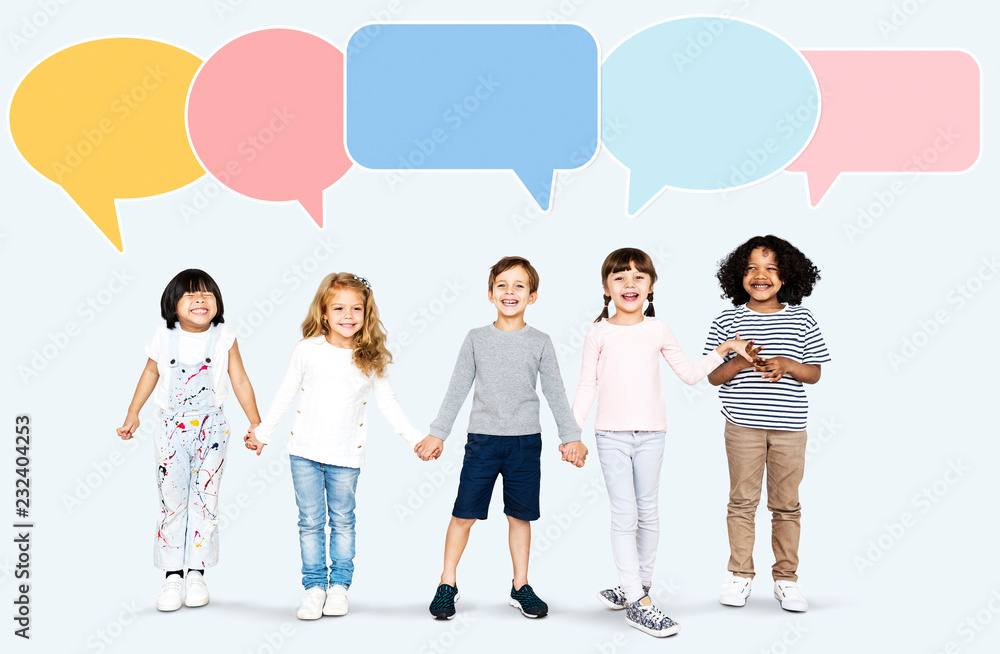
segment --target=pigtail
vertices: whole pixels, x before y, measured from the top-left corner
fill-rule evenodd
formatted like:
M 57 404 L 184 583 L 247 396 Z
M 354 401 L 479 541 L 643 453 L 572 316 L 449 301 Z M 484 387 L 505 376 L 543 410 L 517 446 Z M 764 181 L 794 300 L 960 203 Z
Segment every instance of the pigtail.
M 597 323 L 604 319 L 609 319 L 609 312 L 608 307 L 611 300 L 611 297 L 607 295 L 603 295 L 604 307 L 602 312 L 594 322 Z
M 655 317 L 655 311 L 653 305 L 653 299 L 654 295 L 652 291 L 650 291 L 647 296 L 648 306 L 644 313 L 644 316 L 651 317 Z

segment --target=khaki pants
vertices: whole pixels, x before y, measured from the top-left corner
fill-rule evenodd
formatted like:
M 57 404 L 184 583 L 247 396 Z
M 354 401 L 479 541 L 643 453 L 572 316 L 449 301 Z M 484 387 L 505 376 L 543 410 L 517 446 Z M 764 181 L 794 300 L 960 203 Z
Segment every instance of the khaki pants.
M 755 537 L 754 518 L 761 494 L 762 475 L 767 468 L 767 508 L 772 514 L 772 546 L 775 558 L 772 573 L 774 580 L 797 580 L 798 553 L 801 509 L 799 502 L 798 488 L 803 476 L 807 435 L 805 430 L 797 431 L 761 429 L 738 426 L 727 421 L 724 434 L 730 475 L 730 498 L 727 514 L 727 522 L 731 553 L 728 570 L 735 575 L 753 578 L 754 568 L 752 557 Z

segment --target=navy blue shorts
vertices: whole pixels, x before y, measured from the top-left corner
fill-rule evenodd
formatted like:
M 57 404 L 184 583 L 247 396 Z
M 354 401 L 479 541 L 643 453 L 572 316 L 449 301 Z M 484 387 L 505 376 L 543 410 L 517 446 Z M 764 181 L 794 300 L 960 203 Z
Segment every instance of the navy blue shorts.
M 457 518 L 483 520 L 487 518 L 489 505 L 498 473 L 503 477 L 504 514 L 520 520 L 531 521 L 539 519 L 541 434 L 518 436 L 499 436 L 469 433 L 466 445 L 458 492 L 452 515 Z

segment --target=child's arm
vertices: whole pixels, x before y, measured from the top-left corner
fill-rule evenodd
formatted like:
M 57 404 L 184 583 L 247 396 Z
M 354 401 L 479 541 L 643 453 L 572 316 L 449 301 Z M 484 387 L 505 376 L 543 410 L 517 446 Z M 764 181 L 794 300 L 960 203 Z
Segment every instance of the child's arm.
M 712 385 L 717 386 L 728 382 L 734 378 L 738 373 L 745 369 L 752 367 L 764 361 L 758 355 L 763 348 L 761 346 L 754 348 L 752 340 L 747 342 L 744 350 L 745 354 L 743 357 L 734 357 L 726 361 L 708 374 L 708 380 Z M 739 339 L 739 333 L 736 338 Z
M 429 435 L 415 446 L 414 451 L 424 460 L 437 457 L 443 449 L 443 443 L 450 433 L 457 415 L 465 401 L 474 381 L 476 373 L 475 359 L 471 331 L 466 337 L 460 350 L 446 394 L 437 416 L 430 426 Z
M 696 384 L 724 363 L 725 356 L 731 351 L 737 354 L 748 362 L 752 363 L 753 359 L 747 352 L 747 342 L 739 340 L 738 334 L 736 339 L 731 339 L 723 342 L 696 361 L 692 361 L 686 356 L 669 327 L 665 323 L 661 323 L 664 329 L 661 353 L 676 375 L 685 383 L 689 385 Z
M 598 386 L 598 380 L 597 369 L 600 352 L 597 336 L 597 324 L 591 326 L 587 333 L 583 346 L 581 372 L 577 390 L 572 406 L 573 417 L 582 430 L 597 394 Z
M 754 371 L 766 373 L 761 376 L 771 382 L 775 382 L 787 375 L 802 383 L 813 384 L 819 381 L 821 374 L 821 368 L 819 364 L 804 364 L 783 356 L 776 356 L 769 359 L 763 359 L 754 366 Z
M 252 427 L 256 427 L 261 421 L 255 398 L 254 391 L 244 367 L 238 347 L 238 343 L 235 340 L 229 351 L 229 361 L 228 370 L 234 395 L 238 400 Z
M 416 450 L 423 437 L 423 433 L 416 429 L 406 415 L 399 403 L 387 372 L 383 377 L 373 377 L 373 388 L 376 402 L 380 411 L 389 423 L 393 430 L 405 439 L 408 444 Z
M 556 357 L 555 351 L 550 338 L 546 336 L 542 349 L 539 365 L 539 375 L 542 391 L 556 422 L 561 443 L 559 449 L 563 456 L 563 460 L 569 461 L 578 467 L 583 467 L 588 450 L 580 439 L 582 430 L 569 405 Z
M 300 341 L 293 350 L 289 366 L 269 409 L 267 416 L 256 425 L 252 425 L 244 437 L 245 442 L 260 455 L 264 446 L 269 443 L 275 429 L 295 399 L 296 395 L 304 376 L 304 359 L 303 348 L 308 345 L 307 341 Z
M 157 362 L 148 357 L 147 362 L 138 382 L 135 392 L 127 412 L 126 418 L 122 426 L 116 430 L 119 437 L 123 440 L 130 440 L 139 425 L 138 413 L 142 408 L 154 389 L 159 377 Z

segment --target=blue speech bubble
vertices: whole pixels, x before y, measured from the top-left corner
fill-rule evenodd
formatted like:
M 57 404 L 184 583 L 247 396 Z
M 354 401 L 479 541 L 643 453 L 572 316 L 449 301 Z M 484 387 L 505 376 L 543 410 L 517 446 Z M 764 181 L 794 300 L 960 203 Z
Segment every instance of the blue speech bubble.
M 598 47 L 591 33 L 578 25 L 523 24 L 382 24 L 373 37 L 371 26 L 358 29 L 348 42 L 346 73 L 346 145 L 351 158 L 363 168 L 387 170 L 512 170 L 543 210 L 550 209 L 555 171 L 580 168 L 594 157 L 598 144 Z
M 635 216 L 666 188 L 693 191 L 718 191 L 744 187 L 777 173 L 798 156 L 812 137 L 818 121 L 820 99 L 817 80 L 802 55 L 776 35 L 748 22 L 714 16 L 696 16 L 671 20 L 648 27 L 627 39 L 609 54 L 602 66 L 602 121 L 623 125 L 614 138 L 603 141 L 609 152 L 629 170 L 628 213 Z

